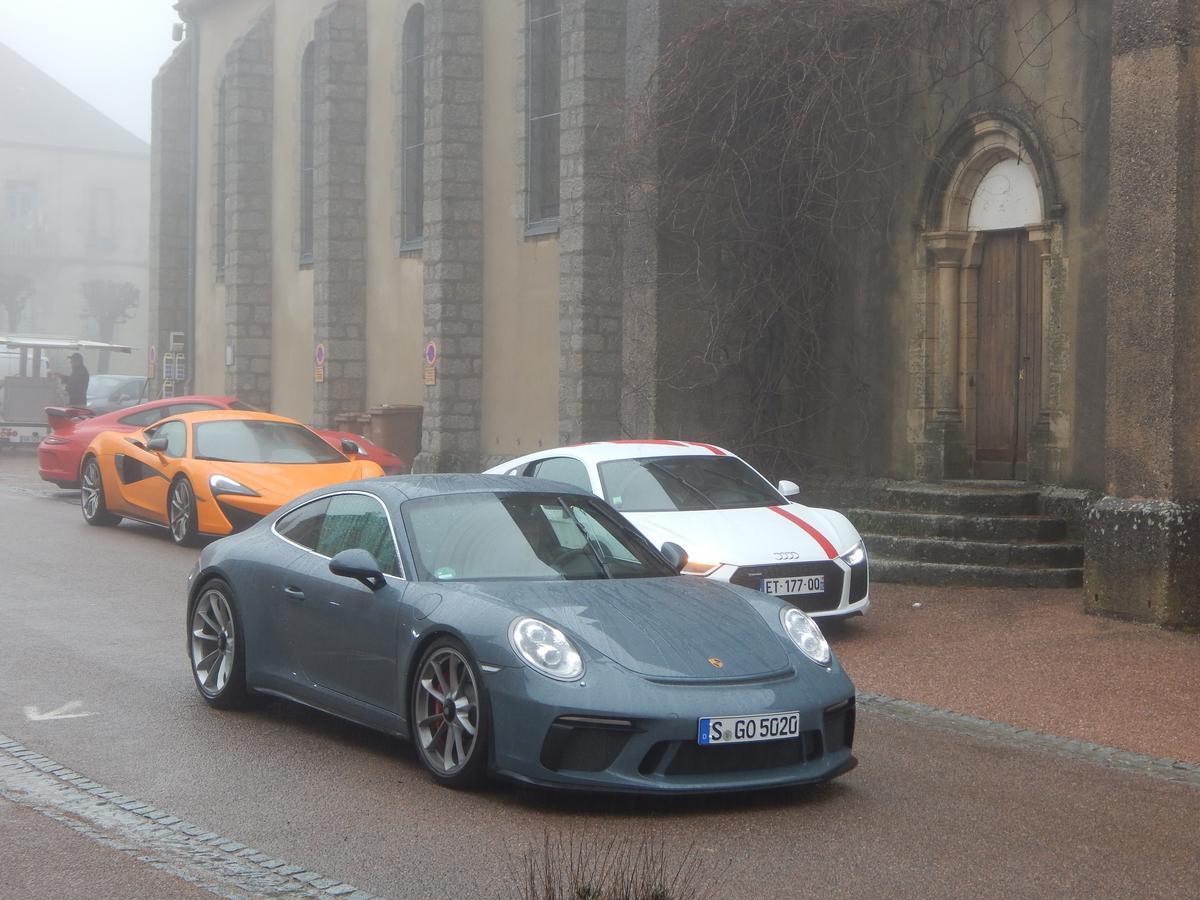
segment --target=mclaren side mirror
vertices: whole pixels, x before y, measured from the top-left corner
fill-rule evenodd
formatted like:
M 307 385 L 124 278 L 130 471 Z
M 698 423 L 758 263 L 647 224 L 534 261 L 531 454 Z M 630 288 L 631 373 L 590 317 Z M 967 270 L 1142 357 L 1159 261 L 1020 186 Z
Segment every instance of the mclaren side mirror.
M 329 562 L 329 570 L 334 575 L 358 580 L 372 591 L 377 591 L 383 588 L 386 583 L 379 564 L 370 552 L 356 547 L 338 552 Z
M 785 497 L 789 498 L 800 494 L 800 488 L 795 482 L 787 480 L 781 480 L 778 485 L 779 492 Z
M 661 548 L 661 553 L 667 561 L 677 573 L 681 573 L 688 561 L 688 556 L 685 550 L 679 545 L 673 542 L 665 542 Z
M 165 437 L 155 437 L 146 444 L 146 449 L 155 453 L 162 453 L 166 451 L 169 445 L 169 440 Z
M 347 455 L 361 455 L 363 451 L 359 445 L 354 441 L 350 439 L 342 439 L 340 443 L 342 452 Z

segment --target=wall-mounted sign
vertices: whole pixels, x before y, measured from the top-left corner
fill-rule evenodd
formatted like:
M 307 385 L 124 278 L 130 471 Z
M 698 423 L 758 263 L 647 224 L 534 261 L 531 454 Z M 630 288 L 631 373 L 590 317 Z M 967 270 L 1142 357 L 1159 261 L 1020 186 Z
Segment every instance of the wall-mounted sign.
M 322 343 L 317 343 L 314 353 L 314 362 L 317 367 L 324 367 L 327 359 L 327 353 L 325 345 Z
M 424 366 L 423 375 L 424 385 L 429 386 L 436 384 L 436 369 L 433 365 Z
M 435 366 L 438 356 L 437 344 L 431 340 L 425 345 L 424 354 L 425 366 L 430 367 Z

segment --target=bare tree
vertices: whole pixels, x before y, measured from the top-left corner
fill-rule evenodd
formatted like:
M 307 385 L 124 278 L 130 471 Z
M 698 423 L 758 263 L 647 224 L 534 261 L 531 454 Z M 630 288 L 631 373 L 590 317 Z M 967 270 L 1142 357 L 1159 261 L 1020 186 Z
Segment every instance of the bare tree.
M 112 344 L 117 325 L 130 321 L 139 304 L 140 291 L 133 283 L 95 279 L 83 282 L 81 288 L 85 301 L 82 318 L 96 320 L 100 340 Z M 101 351 L 99 358 L 100 371 L 108 371 L 109 351 Z
M 7 329 L 13 332 L 18 331 L 22 314 L 29 301 L 36 293 L 36 288 L 31 278 L 23 273 L 9 272 L 0 272 L 0 305 L 4 305 L 7 316 Z

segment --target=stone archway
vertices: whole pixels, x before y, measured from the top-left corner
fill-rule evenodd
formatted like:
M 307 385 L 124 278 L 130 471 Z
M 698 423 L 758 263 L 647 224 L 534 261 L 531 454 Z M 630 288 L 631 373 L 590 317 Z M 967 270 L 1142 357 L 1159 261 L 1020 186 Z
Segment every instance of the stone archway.
M 1049 167 L 1037 143 L 1023 126 L 998 116 L 980 115 L 969 119 L 952 134 L 928 182 L 914 297 L 919 342 L 914 342 L 910 370 L 916 379 L 909 416 L 917 478 L 932 481 L 970 477 L 1012 478 L 1042 481 L 1055 478 L 1059 453 L 1054 434 L 1057 375 L 1063 370 L 1057 357 L 1056 325 L 1061 301 L 1061 210 Z

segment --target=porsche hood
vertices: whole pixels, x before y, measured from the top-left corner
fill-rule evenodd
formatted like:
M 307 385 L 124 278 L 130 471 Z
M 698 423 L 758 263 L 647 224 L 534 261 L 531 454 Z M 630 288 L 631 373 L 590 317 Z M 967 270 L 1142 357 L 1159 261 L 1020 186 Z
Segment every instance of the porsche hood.
M 735 591 L 721 584 L 687 576 L 677 577 L 588 581 L 497 583 L 480 584 L 478 589 L 514 608 L 514 616 L 523 611 L 566 629 L 598 652 L 626 669 L 649 678 L 671 680 L 758 679 L 789 673 L 792 663 L 781 640 L 758 612 Z

